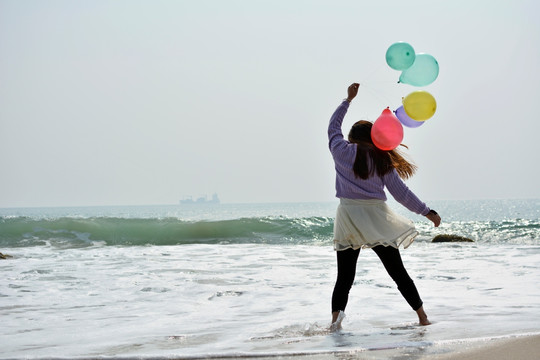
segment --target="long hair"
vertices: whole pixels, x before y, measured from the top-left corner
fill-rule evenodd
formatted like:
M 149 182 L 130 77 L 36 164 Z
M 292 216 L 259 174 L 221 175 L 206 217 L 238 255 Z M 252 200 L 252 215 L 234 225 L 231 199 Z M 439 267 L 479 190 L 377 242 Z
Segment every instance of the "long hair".
M 363 179 L 367 179 L 372 176 L 384 176 L 394 168 L 402 179 L 406 179 L 412 176 L 416 171 L 417 167 L 413 164 L 405 159 L 403 155 L 396 149 L 388 151 L 381 150 L 375 146 L 371 138 L 371 129 L 373 124 L 368 121 L 362 120 L 355 123 L 352 127 L 348 136 L 349 142 L 357 144 L 357 151 L 353 169 L 355 176 Z M 369 159 L 372 159 L 372 166 L 369 165 Z M 401 146 L 408 147 L 405 145 L 401 144 Z

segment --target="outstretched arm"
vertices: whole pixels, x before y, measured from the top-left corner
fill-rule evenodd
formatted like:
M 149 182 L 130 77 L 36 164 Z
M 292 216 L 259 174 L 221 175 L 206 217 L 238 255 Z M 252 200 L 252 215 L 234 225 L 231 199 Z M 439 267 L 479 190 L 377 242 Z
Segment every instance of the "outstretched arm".
M 411 211 L 426 217 L 431 221 L 432 221 L 435 227 L 439 226 L 441 222 L 441 218 L 436 211 L 432 210 L 415 195 L 403 182 L 395 170 L 391 170 L 388 174 L 384 176 L 385 185 L 395 199 Z

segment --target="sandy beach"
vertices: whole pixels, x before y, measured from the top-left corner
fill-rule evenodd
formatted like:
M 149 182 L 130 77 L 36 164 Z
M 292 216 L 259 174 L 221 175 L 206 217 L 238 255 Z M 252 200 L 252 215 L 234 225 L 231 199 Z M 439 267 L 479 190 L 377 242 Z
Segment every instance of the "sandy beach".
M 539 358 L 540 350 L 540 335 L 536 335 L 505 339 L 499 339 L 483 342 L 462 348 L 457 347 L 449 353 L 438 355 L 431 355 L 424 357 L 419 359 L 432 360 L 452 360 L 456 359 L 465 360 L 505 360 L 509 359 L 516 360 L 535 360 Z
M 300 359 L 313 360 L 344 359 L 353 360 L 353 359 L 366 360 L 396 359 L 419 360 L 538 360 L 540 352 L 540 335 L 532 335 L 530 336 L 522 336 L 510 338 L 501 338 L 486 340 L 481 340 L 464 344 L 437 345 L 420 349 L 416 348 L 399 348 L 375 350 L 356 352 L 341 351 L 329 353 L 297 354 L 289 354 L 265 356 L 247 356 L 238 354 L 235 358 L 265 360 L 271 360 L 275 359 L 284 360 L 296 360 Z

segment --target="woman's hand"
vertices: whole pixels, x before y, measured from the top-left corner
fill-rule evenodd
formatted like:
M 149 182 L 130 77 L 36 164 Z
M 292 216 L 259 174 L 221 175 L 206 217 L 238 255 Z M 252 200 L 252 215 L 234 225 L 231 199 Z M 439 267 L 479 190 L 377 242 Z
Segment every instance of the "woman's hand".
M 437 227 L 439 226 L 441 222 L 441 218 L 440 217 L 435 211 L 431 210 L 427 215 L 425 215 L 429 220 L 433 222 L 434 226 Z
M 348 88 L 348 95 L 346 100 L 349 102 L 351 102 L 356 96 L 357 95 L 360 84 L 358 83 L 352 83 Z

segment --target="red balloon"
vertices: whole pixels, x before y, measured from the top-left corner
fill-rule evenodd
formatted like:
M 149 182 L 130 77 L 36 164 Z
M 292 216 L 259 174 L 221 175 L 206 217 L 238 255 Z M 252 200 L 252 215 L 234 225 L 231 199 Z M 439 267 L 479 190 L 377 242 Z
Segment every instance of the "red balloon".
M 374 123 L 371 130 L 371 137 L 374 144 L 379 149 L 387 151 L 395 149 L 402 142 L 404 134 L 402 125 L 395 115 L 387 107 Z

